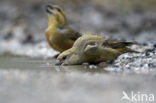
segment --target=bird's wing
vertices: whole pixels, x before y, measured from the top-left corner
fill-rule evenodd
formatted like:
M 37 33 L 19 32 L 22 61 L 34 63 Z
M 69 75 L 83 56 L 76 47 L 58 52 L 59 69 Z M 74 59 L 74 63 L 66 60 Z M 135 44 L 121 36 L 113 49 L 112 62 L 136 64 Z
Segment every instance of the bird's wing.
M 82 36 L 81 33 L 77 32 L 72 29 L 69 29 L 68 34 L 67 32 L 67 37 L 70 39 L 75 41 L 76 40 L 81 36 Z
M 105 40 L 102 45 L 102 46 L 106 47 L 110 47 L 116 49 L 116 48 L 120 48 L 128 46 L 135 44 L 136 43 L 130 42 L 118 42 L 114 40 L 108 40 L 110 39 L 106 40 Z
M 84 48 L 84 52 L 86 52 L 91 51 L 89 52 L 94 51 L 97 49 L 98 49 L 98 44 L 94 42 L 89 42 L 91 43 L 87 43 Z

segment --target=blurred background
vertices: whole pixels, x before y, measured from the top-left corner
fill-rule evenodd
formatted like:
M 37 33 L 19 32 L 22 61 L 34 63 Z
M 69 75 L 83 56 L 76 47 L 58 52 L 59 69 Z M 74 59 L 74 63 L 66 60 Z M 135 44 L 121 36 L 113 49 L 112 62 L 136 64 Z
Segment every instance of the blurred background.
M 14 54 L 18 54 L 13 52 L 15 48 L 21 49 L 23 47 L 19 47 L 21 43 L 25 44 L 26 43 L 34 43 L 39 42 L 45 39 L 45 31 L 47 27 L 47 22 L 44 7 L 46 4 L 50 3 L 59 5 L 65 12 L 68 19 L 69 23 L 74 29 L 83 33 L 96 33 L 99 35 L 104 35 L 104 36 L 121 40 L 126 40 L 137 41 L 144 44 L 144 41 L 150 41 L 156 39 L 155 35 L 156 31 L 156 0 L 73 0 L 34 0 L 0 0 L 0 35 L 1 43 L 0 47 L 5 49 L 1 49 L 0 52 L 10 52 Z M 4 43 L 9 43 L 7 44 Z
M 11 32 L 13 36 L 19 34 L 19 30 L 21 32 L 20 34 L 23 38 L 28 36 L 29 35 L 35 36 L 37 38 L 44 38 L 44 33 L 47 26 L 46 17 L 44 10 L 44 6 L 49 3 L 56 4 L 63 8 L 71 25 L 77 30 L 83 32 L 83 33 L 88 32 L 92 32 L 100 34 L 102 34 L 106 33 L 107 35 L 114 34 L 119 34 L 123 32 L 123 36 L 128 34 L 132 36 L 136 36 L 139 35 L 144 32 L 154 31 L 156 26 L 156 9 L 155 11 L 156 5 L 156 1 L 154 0 L 130 0 L 132 1 L 126 0 L 73 0 L 37 0 L 1 0 L 0 3 L 0 17 L 1 25 L 0 23 L 2 37 L 7 38 L 7 37 Z
M 19 47 L 23 42 L 23 44 L 28 43 L 34 43 L 39 42 L 45 39 L 45 31 L 47 27 L 47 22 L 44 7 L 46 4 L 50 3 L 59 5 L 65 12 L 68 19 L 69 23 L 74 29 L 83 33 L 95 33 L 99 35 L 104 35 L 104 36 L 121 40 L 126 40 L 137 41 L 144 44 L 144 41 L 150 41 L 156 39 L 155 35 L 156 31 L 156 0 L 73 0 L 33 0 L 0 0 L 0 35 L 1 43 L 0 47 L 5 49 L 0 51 L 3 53 L 16 51 L 13 49 L 16 48 L 23 50 Z M 4 44 L 8 42 L 8 45 Z M 12 54 L 18 54 L 17 53 Z
M 131 91 L 145 93 L 156 93 L 155 89 L 156 81 L 156 71 L 155 73 L 156 65 L 156 0 L 0 0 L 0 103 L 53 103 L 97 103 L 112 103 L 121 102 L 122 92 L 125 91 L 130 94 Z M 45 31 L 47 27 L 46 13 L 44 9 L 45 5 L 50 3 L 58 5 L 63 9 L 72 28 L 83 33 L 95 33 L 109 38 L 126 41 L 134 41 L 138 42 L 138 46 L 132 46 L 133 49 L 141 51 L 143 53 L 135 54 L 129 54 L 129 53 L 121 55 L 113 64 L 105 68 L 100 68 L 96 66 L 92 65 L 88 67 L 82 66 L 58 67 L 54 65 L 55 61 L 51 57 L 57 53 L 49 47 L 45 38 Z

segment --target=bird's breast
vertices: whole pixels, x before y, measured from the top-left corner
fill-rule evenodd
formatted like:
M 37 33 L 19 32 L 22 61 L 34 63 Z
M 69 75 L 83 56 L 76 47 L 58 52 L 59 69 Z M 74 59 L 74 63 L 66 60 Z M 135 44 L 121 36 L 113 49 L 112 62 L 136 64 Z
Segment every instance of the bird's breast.
M 69 39 L 68 40 L 66 36 L 61 34 L 54 30 L 55 31 L 53 31 L 50 30 L 46 32 L 46 37 L 49 44 L 52 48 L 56 50 L 61 52 L 70 48 L 71 48 L 74 42 L 75 41 L 73 41 Z

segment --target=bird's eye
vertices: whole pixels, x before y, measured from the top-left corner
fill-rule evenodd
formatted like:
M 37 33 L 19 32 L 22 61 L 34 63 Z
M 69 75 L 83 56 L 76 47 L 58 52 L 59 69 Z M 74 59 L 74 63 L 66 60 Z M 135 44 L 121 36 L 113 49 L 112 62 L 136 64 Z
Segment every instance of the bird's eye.
M 65 57 L 62 57 L 62 60 L 65 60 L 67 56 L 63 56 Z
M 62 11 L 58 8 L 55 9 L 59 12 L 60 12 Z

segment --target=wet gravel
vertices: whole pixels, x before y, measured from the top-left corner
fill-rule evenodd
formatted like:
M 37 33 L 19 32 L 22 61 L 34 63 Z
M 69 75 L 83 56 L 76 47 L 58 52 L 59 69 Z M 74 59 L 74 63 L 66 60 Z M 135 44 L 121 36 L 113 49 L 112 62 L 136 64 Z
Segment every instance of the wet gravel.
M 156 69 L 156 49 L 154 45 L 156 44 L 154 43 L 152 44 L 148 44 L 151 46 L 149 47 L 150 46 L 145 46 L 144 48 L 145 50 L 141 53 L 127 53 L 120 56 L 119 56 L 117 60 L 115 60 L 114 65 L 109 67 L 107 67 L 104 69 L 115 71 L 122 71 L 129 72 L 133 73 L 131 72 L 140 73 L 146 73 L 144 74 L 155 71 Z

